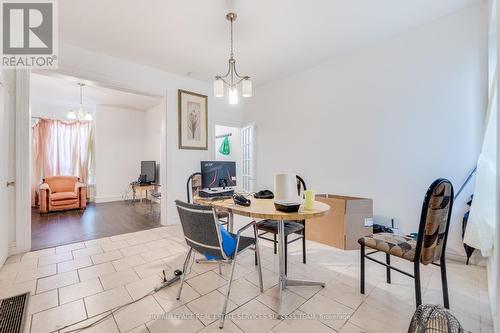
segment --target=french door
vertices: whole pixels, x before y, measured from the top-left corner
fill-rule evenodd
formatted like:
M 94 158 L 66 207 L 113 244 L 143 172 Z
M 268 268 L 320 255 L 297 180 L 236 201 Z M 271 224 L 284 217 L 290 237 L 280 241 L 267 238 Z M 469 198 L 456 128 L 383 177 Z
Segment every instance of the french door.
M 241 173 L 242 177 L 242 190 L 250 193 L 255 191 L 255 184 L 256 180 L 255 173 L 255 146 L 254 142 L 255 130 L 254 126 L 249 126 L 241 128 L 242 159 L 241 161 L 242 169 Z

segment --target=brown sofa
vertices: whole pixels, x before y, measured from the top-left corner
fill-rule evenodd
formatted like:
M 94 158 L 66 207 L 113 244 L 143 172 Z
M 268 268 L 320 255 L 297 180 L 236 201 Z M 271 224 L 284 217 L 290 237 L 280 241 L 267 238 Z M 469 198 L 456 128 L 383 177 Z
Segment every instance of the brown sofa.
M 79 177 L 69 176 L 51 176 L 43 179 L 43 183 L 41 184 L 39 189 L 40 211 L 41 213 L 45 213 L 55 211 L 74 209 L 83 209 L 86 207 L 87 189 L 85 184 L 79 182 Z

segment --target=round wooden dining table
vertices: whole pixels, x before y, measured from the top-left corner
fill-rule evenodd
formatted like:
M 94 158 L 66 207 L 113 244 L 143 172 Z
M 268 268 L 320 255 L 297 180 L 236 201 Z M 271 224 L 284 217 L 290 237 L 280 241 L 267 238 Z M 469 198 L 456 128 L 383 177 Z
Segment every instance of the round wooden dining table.
M 283 311 L 283 297 L 287 286 L 325 286 L 325 282 L 312 281 L 289 279 L 285 273 L 285 244 L 284 221 L 293 221 L 308 220 L 325 215 L 329 212 L 330 206 L 324 203 L 316 201 L 314 203 L 313 209 L 306 210 L 302 204 L 298 212 L 288 213 L 276 210 L 273 199 L 251 199 L 251 205 L 247 207 L 235 204 L 232 199 L 218 200 L 203 203 L 210 205 L 218 210 L 227 211 L 230 215 L 228 230 L 232 231 L 233 227 L 234 215 L 246 216 L 255 219 L 270 219 L 278 221 L 278 243 L 279 265 L 279 279 L 278 283 L 279 289 L 279 300 L 278 315 L 280 319 L 286 315 Z

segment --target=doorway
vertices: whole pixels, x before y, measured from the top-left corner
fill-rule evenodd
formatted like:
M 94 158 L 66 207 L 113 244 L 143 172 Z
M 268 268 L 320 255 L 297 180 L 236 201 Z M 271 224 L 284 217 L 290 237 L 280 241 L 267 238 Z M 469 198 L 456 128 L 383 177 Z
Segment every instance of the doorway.
M 237 185 L 239 189 L 241 186 L 240 182 L 241 180 L 241 129 L 237 127 L 221 125 L 216 124 L 214 131 L 214 160 L 219 161 L 232 161 L 236 162 L 236 167 Z
M 161 226 L 161 165 L 162 155 L 160 147 L 162 131 L 163 107 L 162 97 L 124 90 L 75 77 L 42 73 L 30 73 L 31 125 L 32 157 L 31 170 L 32 180 L 31 249 L 34 250 L 154 228 Z M 135 183 L 143 172 L 142 168 L 143 162 L 156 165 L 148 173 L 148 187 L 137 187 Z M 83 185 L 81 189 L 73 191 L 74 184 L 65 189 L 57 188 L 70 176 Z
M 254 127 L 253 125 L 242 127 L 216 124 L 214 130 L 214 160 L 223 161 L 235 161 L 237 173 L 237 185 L 238 189 L 244 192 L 251 193 L 254 191 L 256 178 L 255 175 L 255 162 Z

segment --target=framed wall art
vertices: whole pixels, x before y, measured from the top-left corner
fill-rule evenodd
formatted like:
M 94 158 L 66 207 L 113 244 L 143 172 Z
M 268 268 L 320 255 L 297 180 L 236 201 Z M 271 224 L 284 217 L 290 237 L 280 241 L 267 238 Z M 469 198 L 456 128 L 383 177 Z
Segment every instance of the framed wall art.
M 208 150 L 208 100 L 207 96 L 183 90 L 179 90 L 178 95 L 179 149 L 183 149 Z

